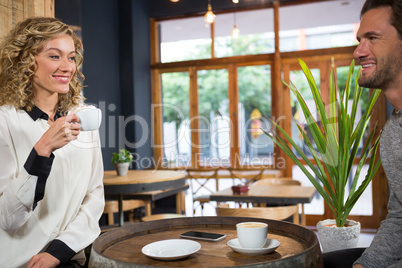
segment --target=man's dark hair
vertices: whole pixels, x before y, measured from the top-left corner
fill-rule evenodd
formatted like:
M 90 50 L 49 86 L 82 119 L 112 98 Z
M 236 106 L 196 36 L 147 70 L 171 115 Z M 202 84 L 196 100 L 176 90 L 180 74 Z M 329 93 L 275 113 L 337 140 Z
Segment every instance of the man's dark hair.
M 386 7 L 390 7 L 391 9 L 391 19 L 390 23 L 395 27 L 398 33 L 399 38 L 402 39 L 402 1 L 398 0 L 367 0 L 363 6 L 361 12 L 361 17 L 367 12 L 370 10 L 377 8 Z

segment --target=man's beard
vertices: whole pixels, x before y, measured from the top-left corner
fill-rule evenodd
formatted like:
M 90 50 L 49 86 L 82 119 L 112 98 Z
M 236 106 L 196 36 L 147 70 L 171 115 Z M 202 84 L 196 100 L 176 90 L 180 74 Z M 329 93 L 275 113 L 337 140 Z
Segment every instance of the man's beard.
M 402 66 L 401 62 L 402 58 L 402 53 L 398 53 L 398 55 L 390 55 L 386 57 L 381 58 L 376 61 L 376 68 L 372 74 L 368 77 L 361 76 L 358 82 L 360 86 L 368 88 L 385 90 L 389 87 L 399 74 L 401 71 Z

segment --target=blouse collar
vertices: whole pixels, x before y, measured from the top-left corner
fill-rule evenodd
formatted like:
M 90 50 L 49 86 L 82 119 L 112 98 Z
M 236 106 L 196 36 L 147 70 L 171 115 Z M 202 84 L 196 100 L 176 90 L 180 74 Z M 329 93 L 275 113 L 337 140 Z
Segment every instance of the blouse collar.
M 32 110 L 28 112 L 28 111 L 25 110 L 31 118 L 35 121 L 40 118 L 41 119 L 48 120 L 49 118 L 48 114 L 44 112 L 36 106 L 34 106 Z M 55 120 L 60 117 L 61 117 L 61 113 L 60 115 L 59 111 L 56 111 L 56 113 L 54 117 L 54 121 Z

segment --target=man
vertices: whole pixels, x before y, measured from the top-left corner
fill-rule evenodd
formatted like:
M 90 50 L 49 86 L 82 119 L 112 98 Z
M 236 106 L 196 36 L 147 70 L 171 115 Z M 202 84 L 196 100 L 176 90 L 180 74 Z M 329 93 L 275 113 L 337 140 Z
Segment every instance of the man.
M 382 90 L 389 102 L 393 105 L 394 109 L 382 132 L 380 147 L 380 155 L 387 178 L 390 191 L 388 206 L 388 215 L 381 225 L 372 243 L 355 263 L 353 268 L 362 267 L 366 268 L 373 267 L 402 267 L 402 138 L 402 20 L 402 0 L 366 0 L 361 12 L 361 23 L 357 35 L 359 44 L 354 53 L 354 58 L 362 67 L 362 74 L 358 82 L 360 86 L 371 88 L 378 88 Z

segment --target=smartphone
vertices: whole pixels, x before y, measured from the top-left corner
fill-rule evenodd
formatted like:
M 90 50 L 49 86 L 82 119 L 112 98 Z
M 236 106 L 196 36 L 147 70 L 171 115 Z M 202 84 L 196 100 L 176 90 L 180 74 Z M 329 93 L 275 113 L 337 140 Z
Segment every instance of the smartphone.
M 223 234 L 212 233 L 202 232 L 193 231 L 189 231 L 180 235 L 180 237 L 185 238 L 196 239 L 210 241 L 219 241 L 225 238 L 227 236 Z

